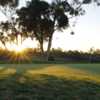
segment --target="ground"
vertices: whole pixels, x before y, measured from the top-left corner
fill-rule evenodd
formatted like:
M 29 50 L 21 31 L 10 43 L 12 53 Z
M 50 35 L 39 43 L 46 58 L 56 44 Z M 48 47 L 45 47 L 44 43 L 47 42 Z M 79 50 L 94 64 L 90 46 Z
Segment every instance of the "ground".
M 0 67 L 0 100 L 100 100 L 100 64 L 1 64 Z

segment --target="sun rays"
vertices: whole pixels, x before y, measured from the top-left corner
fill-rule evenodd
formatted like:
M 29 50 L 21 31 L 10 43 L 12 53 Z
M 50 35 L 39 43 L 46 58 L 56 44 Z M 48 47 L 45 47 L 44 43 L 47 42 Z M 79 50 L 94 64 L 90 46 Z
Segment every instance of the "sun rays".
M 31 62 L 31 57 L 27 52 L 27 51 L 19 49 L 17 52 L 17 50 L 13 51 L 13 53 L 9 55 L 10 60 L 9 58 L 9 60 L 15 62 L 20 63 L 29 61 L 27 62 Z

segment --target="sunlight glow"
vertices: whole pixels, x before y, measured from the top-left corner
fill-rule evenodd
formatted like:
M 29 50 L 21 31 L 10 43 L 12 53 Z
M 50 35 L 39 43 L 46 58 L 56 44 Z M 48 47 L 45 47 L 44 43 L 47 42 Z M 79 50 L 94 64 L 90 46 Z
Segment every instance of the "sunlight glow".
M 17 52 L 21 52 L 24 51 L 25 47 L 24 48 L 21 44 L 20 46 L 14 45 L 10 50 Z
M 25 39 L 27 40 L 22 41 L 22 42 L 21 44 L 21 39 L 22 38 L 18 37 L 18 43 L 17 44 L 15 43 L 8 43 L 7 45 L 7 49 L 11 51 L 19 52 L 23 52 L 25 49 L 30 48 L 37 48 L 37 46 L 38 42 L 35 40 L 31 40 L 31 38 Z

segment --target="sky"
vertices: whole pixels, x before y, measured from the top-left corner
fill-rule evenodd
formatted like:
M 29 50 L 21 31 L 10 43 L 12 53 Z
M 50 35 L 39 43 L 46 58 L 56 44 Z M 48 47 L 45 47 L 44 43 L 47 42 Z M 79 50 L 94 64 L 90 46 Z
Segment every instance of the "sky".
M 66 30 L 62 33 L 60 32 L 56 32 L 54 35 L 54 41 L 57 41 L 55 42 L 54 42 L 53 46 L 55 47 L 59 47 L 64 49 L 65 50 L 78 50 L 87 51 L 91 48 L 98 49 L 96 48 L 100 49 L 100 7 L 96 7 L 95 5 L 91 5 L 91 6 L 86 7 L 86 14 L 83 16 L 78 17 L 77 20 L 75 27 L 72 27 L 72 29 L 75 33 L 74 35 L 70 35 L 70 31 L 69 33 L 68 30 Z
M 53 48 L 60 48 L 64 50 L 76 50 L 87 51 L 91 48 L 98 49 L 100 49 L 100 7 L 95 6 L 97 5 L 92 4 L 88 6 L 85 6 L 84 8 L 86 11 L 85 15 L 78 17 L 77 18 L 76 24 L 75 27 L 71 27 L 71 30 L 74 31 L 75 34 L 73 35 L 70 34 L 70 29 L 67 29 L 62 32 L 56 31 L 53 36 L 52 47 Z M 4 17 L 1 13 L 0 15 L 0 20 L 5 20 L 5 15 Z M 24 5 L 26 4 L 22 1 L 26 1 L 24 0 L 20 0 L 21 7 L 23 5 Z M 51 0 L 47 0 L 50 2 L 51 2 Z

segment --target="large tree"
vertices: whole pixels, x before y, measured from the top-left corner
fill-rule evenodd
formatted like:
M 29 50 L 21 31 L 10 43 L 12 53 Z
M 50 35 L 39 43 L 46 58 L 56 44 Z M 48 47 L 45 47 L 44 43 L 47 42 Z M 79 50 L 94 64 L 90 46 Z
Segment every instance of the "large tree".
M 22 7 L 17 13 L 19 17 L 18 20 L 19 20 L 19 24 L 22 28 L 23 31 L 26 31 L 32 34 L 32 36 L 36 37 L 40 44 L 40 48 L 42 53 L 44 52 L 43 48 L 43 44 L 45 40 L 48 42 L 47 53 L 47 57 L 49 56 L 50 50 L 52 44 L 52 40 L 54 32 L 57 30 L 62 30 L 67 28 L 68 26 L 69 28 L 69 19 L 77 16 L 82 15 L 84 14 L 84 10 L 82 9 L 82 5 L 91 3 L 93 1 L 97 3 L 99 6 L 99 0 L 53 0 L 52 4 L 42 0 L 30 0 L 32 1 L 28 2 L 26 7 Z

